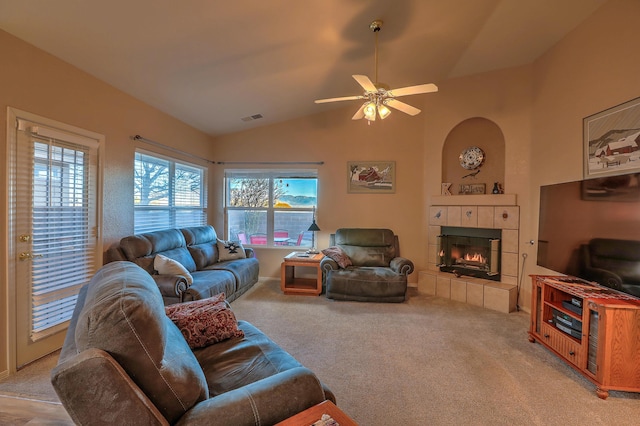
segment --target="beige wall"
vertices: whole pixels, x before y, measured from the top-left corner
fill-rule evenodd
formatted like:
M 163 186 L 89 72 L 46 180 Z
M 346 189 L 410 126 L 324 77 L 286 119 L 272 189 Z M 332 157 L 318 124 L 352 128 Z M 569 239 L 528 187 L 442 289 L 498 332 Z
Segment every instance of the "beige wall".
M 129 138 L 137 133 L 153 140 L 177 147 L 188 147 L 189 152 L 205 157 L 209 157 L 211 141 L 210 137 L 106 84 L 79 70 L 0 30 L 0 51 L 3 57 L 0 73 L 0 151 L 4 160 L 7 151 L 6 130 L 7 107 L 15 108 L 105 135 L 103 200 L 103 237 L 105 247 L 124 236 L 133 232 L 133 156 L 135 145 Z M 14 298 L 8 283 L 7 198 L 7 163 L 0 160 L 0 174 L 3 184 L 0 189 L 0 213 L 3 245 L 0 249 L 3 273 L 0 277 L 1 308 L 0 333 L 0 376 L 8 365 L 8 351 L 4 349 L 9 340 L 8 315 L 12 314 L 11 303 L 7 303 L 7 298 Z
M 0 100 L 2 124 L 6 124 L 6 107 L 11 106 L 106 135 L 104 183 L 104 238 L 107 245 L 132 232 L 132 170 L 134 145 L 128 138 L 135 133 L 162 143 L 189 147 L 189 152 L 220 161 L 325 161 L 318 169 L 320 177 L 318 219 L 320 229 L 318 247 L 327 247 L 329 234 L 339 227 L 390 227 L 400 236 L 402 254 L 412 259 L 418 270 L 426 267 L 427 229 L 427 208 L 431 196 L 439 194 L 442 172 L 442 149 L 448 133 L 462 121 L 476 116 L 488 119 L 500 126 L 505 142 L 504 188 L 507 193 L 516 194 L 521 213 L 520 251 L 527 254 L 520 305 L 528 309 L 530 286 L 526 275 L 546 271 L 535 266 L 536 248 L 527 242 L 537 239 L 538 193 L 541 184 L 582 178 L 582 118 L 640 95 L 640 60 L 634 49 L 640 33 L 636 20 L 640 13 L 640 2 L 633 0 L 610 0 L 593 16 L 532 65 L 439 82 L 439 93 L 414 97 L 409 102 L 423 109 L 422 114 L 412 118 L 395 111 L 388 120 L 367 126 L 365 121 L 350 121 L 355 105 L 279 124 L 217 138 L 212 144 L 209 137 L 11 36 L 0 31 L 0 50 L 3 54 L 3 65 L 0 69 Z M 346 194 L 346 162 L 350 160 L 395 160 L 397 167 L 397 190 L 395 194 L 378 195 Z M 221 233 L 224 228 L 222 205 L 222 164 L 210 167 L 210 221 Z M 280 262 L 287 250 L 257 250 L 261 263 L 261 276 L 278 276 Z M 6 273 L 7 244 L 0 248 L 5 273 L 0 278 L 0 291 L 4 316 L 8 289 Z M 2 233 L 6 242 L 7 222 L 7 184 L 1 187 Z M 7 342 L 7 317 L 0 321 L 0 341 Z M 7 351 L 0 351 L 0 375 L 7 364 Z M 6 152 L 5 134 L 0 133 L 0 149 Z M 6 163 L 0 161 L 0 174 L 6 180 Z
M 583 175 L 583 118 L 640 96 L 640 58 L 636 53 L 636 44 L 640 37 L 640 26 L 636 23 L 640 13 L 640 2 L 633 0 L 611 0 L 533 65 L 534 87 L 531 151 L 530 204 L 531 218 L 523 224 L 529 228 L 523 232 L 536 239 L 538 227 L 539 189 L 541 185 L 582 179 Z M 535 266 L 537 245 L 532 251 L 531 264 L 526 273 L 550 273 L 551 271 Z
M 423 175 L 424 147 L 422 141 L 423 121 L 398 112 L 394 113 L 384 121 L 378 121 L 368 126 L 365 120 L 352 121 L 351 117 L 357 109 L 357 103 L 345 108 L 217 138 L 215 144 L 216 160 L 223 161 L 271 162 L 278 161 L 302 162 L 323 161 L 323 165 L 317 166 L 319 176 L 317 222 L 321 230 L 317 235 L 317 246 L 321 249 L 328 246 L 329 234 L 341 227 L 388 227 L 398 235 L 402 255 L 413 259 L 418 268 L 425 266 L 426 244 L 422 237 L 423 193 L 424 184 Z M 392 194 L 347 194 L 347 161 L 353 160 L 365 161 L 388 160 L 396 161 L 396 192 Z M 280 273 L 280 263 L 289 250 L 285 249 L 256 249 L 261 268 L 260 276 L 278 277 Z M 265 167 L 260 165 L 244 165 L 217 166 L 215 180 L 221 182 L 224 168 Z M 221 183 L 212 197 L 212 205 L 222 206 Z M 223 215 L 221 209 L 216 216 L 215 228 L 222 232 L 224 228 Z M 291 163 L 292 168 L 300 167 Z

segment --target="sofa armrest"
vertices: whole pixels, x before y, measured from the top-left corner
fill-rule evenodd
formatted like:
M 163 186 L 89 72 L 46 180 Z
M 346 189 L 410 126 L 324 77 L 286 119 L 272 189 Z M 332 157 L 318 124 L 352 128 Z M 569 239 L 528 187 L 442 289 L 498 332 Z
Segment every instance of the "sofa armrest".
M 408 275 L 414 271 L 414 266 L 412 262 L 408 259 L 401 257 L 396 257 L 391 260 L 390 264 L 390 268 L 394 271 L 402 275 Z
M 320 267 L 323 272 L 328 272 L 332 270 L 338 270 L 339 266 L 336 261 L 327 256 L 326 256 L 321 260 L 320 265 Z
M 253 248 L 249 248 L 245 247 L 244 249 L 246 256 L 246 258 L 255 258 L 255 252 Z
M 325 395 L 322 385 L 314 374 L 305 367 L 297 367 L 276 374 L 266 378 L 208 399 L 197 404 L 181 417 L 177 425 L 202 425 L 213 426 L 217 425 L 252 426 L 258 424 L 271 425 L 279 422 L 325 400 Z
M 168 425 L 167 421 L 159 411 L 122 368 L 107 352 L 92 347 L 56 365 L 51 373 L 51 382 L 65 409 L 76 424 L 126 424 L 134 418 L 137 424 L 154 425 Z M 109 407 L 108 411 L 95 407 Z
M 152 277 L 156 283 L 160 291 L 163 298 L 176 298 L 181 299 L 181 295 L 188 287 L 187 283 L 186 278 L 180 275 L 159 274 L 157 275 L 152 275 Z

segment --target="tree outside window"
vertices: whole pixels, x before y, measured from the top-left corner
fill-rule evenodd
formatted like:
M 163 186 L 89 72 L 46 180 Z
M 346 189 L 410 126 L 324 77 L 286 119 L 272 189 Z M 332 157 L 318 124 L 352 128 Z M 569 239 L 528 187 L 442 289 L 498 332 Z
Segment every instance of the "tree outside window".
M 134 228 L 136 233 L 145 232 L 161 229 L 203 225 L 206 224 L 206 199 L 203 194 L 205 193 L 205 170 L 198 166 L 179 162 L 169 159 L 136 152 L 134 167 Z
M 226 171 L 227 206 L 226 211 L 227 234 L 230 239 L 239 241 L 244 244 L 280 247 L 285 246 L 311 247 L 311 234 L 306 231 L 313 219 L 313 209 L 317 203 L 317 179 L 315 171 L 309 172 L 278 171 L 268 172 Z

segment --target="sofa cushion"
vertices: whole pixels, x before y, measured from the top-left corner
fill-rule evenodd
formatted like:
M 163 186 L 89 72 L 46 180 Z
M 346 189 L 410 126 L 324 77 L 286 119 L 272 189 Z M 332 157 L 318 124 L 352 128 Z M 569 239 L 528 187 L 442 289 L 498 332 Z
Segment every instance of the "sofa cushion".
M 154 266 L 153 268 L 154 257 L 152 254 L 152 244 L 147 238 L 142 235 L 134 235 L 132 236 L 125 237 L 120 240 L 120 247 L 125 259 L 135 263 L 136 264 L 141 267 L 150 274 L 154 274 Z
M 183 302 L 193 300 L 209 298 L 221 293 L 229 294 L 230 295 L 234 294 L 237 288 L 236 278 L 231 272 L 224 270 L 205 269 L 201 271 L 196 271 L 192 273 L 194 279 L 193 283 L 188 289 L 183 292 Z
M 205 226 L 189 227 L 181 229 L 190 253 L 195 262 L 197 270 L 201 270 L 220 261 L 220 257 L 221 253 L 217 244 L 218 240 L 215 229 L 210 225 Z
M 103 349 L 114 358 L 161 412 L 170 423 L 174 423 L 195 404 L 209 397 L 204 373 L 179 330 L 166 315 L 162 298 L 157 286 L 149 274 L 131 262 L 120 261 L 107 264 L 99 270 L 89 283 L 84 306 L 78 318 L 75 331 L 75 338 L 78 351 L 94 348 Z
M 205 268 L 218 262 L 219 258 L 217 245 L 214 241 L 213 243 L 205 243 L 189 246 L 188 249 L 195 263 L 197 271 L 198 270 L 206 269 Z
M 246 336 L 242 339 L 231 339 L 199 349 L 195 349 L 194 353 L 205 373 L 211 397 L 245 386 L 283 371 L 302 366 L 295 358 L 275 343 L 262 332 L 250 323 L 240 320 L 237 324 Z
M 186 248 L 186 242 L 182 233 L 176 229 L 167 229 L 141 234 L 141 235 L 151 242 L 152 248 L 152 253 L 163 252 L 182 247 Z
M 225 295 L 222 293 L 210 298 L 170 305 L 165 307 L 166 314 L 179 328 L 191 348 L 200 348 L 235 337 L 244 337 L 244 333 L 238 327 L 236 318 L 225 299 Z
M 326 298 L 341 300 L 368 301 L 393 302 L 401 302 L 405 301 L 407 286 L 407 276 L 396 273 L 389 268 L 381 267 L 362 267 L 328 271 L 326 279 Z
M 389 267 L 392 258 L 388 247 L 365 247 L 345 245 L 339 245 L 339 246 L 351 260 L 353 266 L 362 267 Z
M 240 242 L 232 241 L 225 241 L 217 239 L 217 246 L 219 254 L 219 261 L 226 261 L 246 258 L 246 254 L 244 248 Z
M 154 262 L 155 254 L 160 253 L 180 263 L 190 272 L 196 271 L 196 267 L 192 257 L 186 247 L 186 242 L 182 232 L 176 229 L 168 229 L 130 236 L 121 239 L 120 246 L 126 259 L 135 263 L 152 275 L 154 272 Z
M 187 246 L 191 246 L 206 243 L 215 243 L 217 239 L 217 235 L 215 229 L 210 225 L 201 226 L 182 228 L 181 231 L 185 239 Z
M 237 283 L 236 291 L 245 287 L 249 287 L 259 280 L 259 262 L 257 258 L 250 258 L 238 259 L 230 261 L 224 261 L 208 266 L 205 270 L 221 270 L 228 271 L 233 274 Z M 227 300 L 232 300 L 229 296 Z M 228 295 L 231 293 L 225 293 Z
M 322 253 L 333 260 L 342 268 L 346 268 L 352 265 L 351 260 L 341 248 L 337 246 L 332 246 L 322 250 Z
M 351 259 L 353 266 L 388 267 L 392 258 L 397 256 L 395 248 L 395 236 L 392 230 L 385 229 L 347 228 L 341 228 L 336 231 L 335 238 L 335 245 L 339 246 L 347 255 Z
M 160 252 L 156 252 L 176 261 L 183 265 L 188 271 L 192 273 L 197 270 L 196 265 L 193 258 L 186 247 L 180 247 L 174 249 Z
M 154 262 L 154 269 L 160 274 L 176 275 L 180 275 L 184 276 L 187 281 L 187 285 L 191 285 L 193 282 L 193 277 L 185 267 L 180 263 L 161 254 L 156 254 Z

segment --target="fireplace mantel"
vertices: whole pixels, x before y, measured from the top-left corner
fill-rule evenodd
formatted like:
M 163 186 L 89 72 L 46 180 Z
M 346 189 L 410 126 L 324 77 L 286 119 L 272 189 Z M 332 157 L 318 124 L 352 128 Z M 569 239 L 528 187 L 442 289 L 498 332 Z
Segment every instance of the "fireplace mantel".
M 431 205 L 454 206 L 464 206 L 468 205 L 483 206 L 516 206 L 516 194 L 486 194 L 482 195 L 448 195 L 450 196 L 441 195 L 431 196 Z

